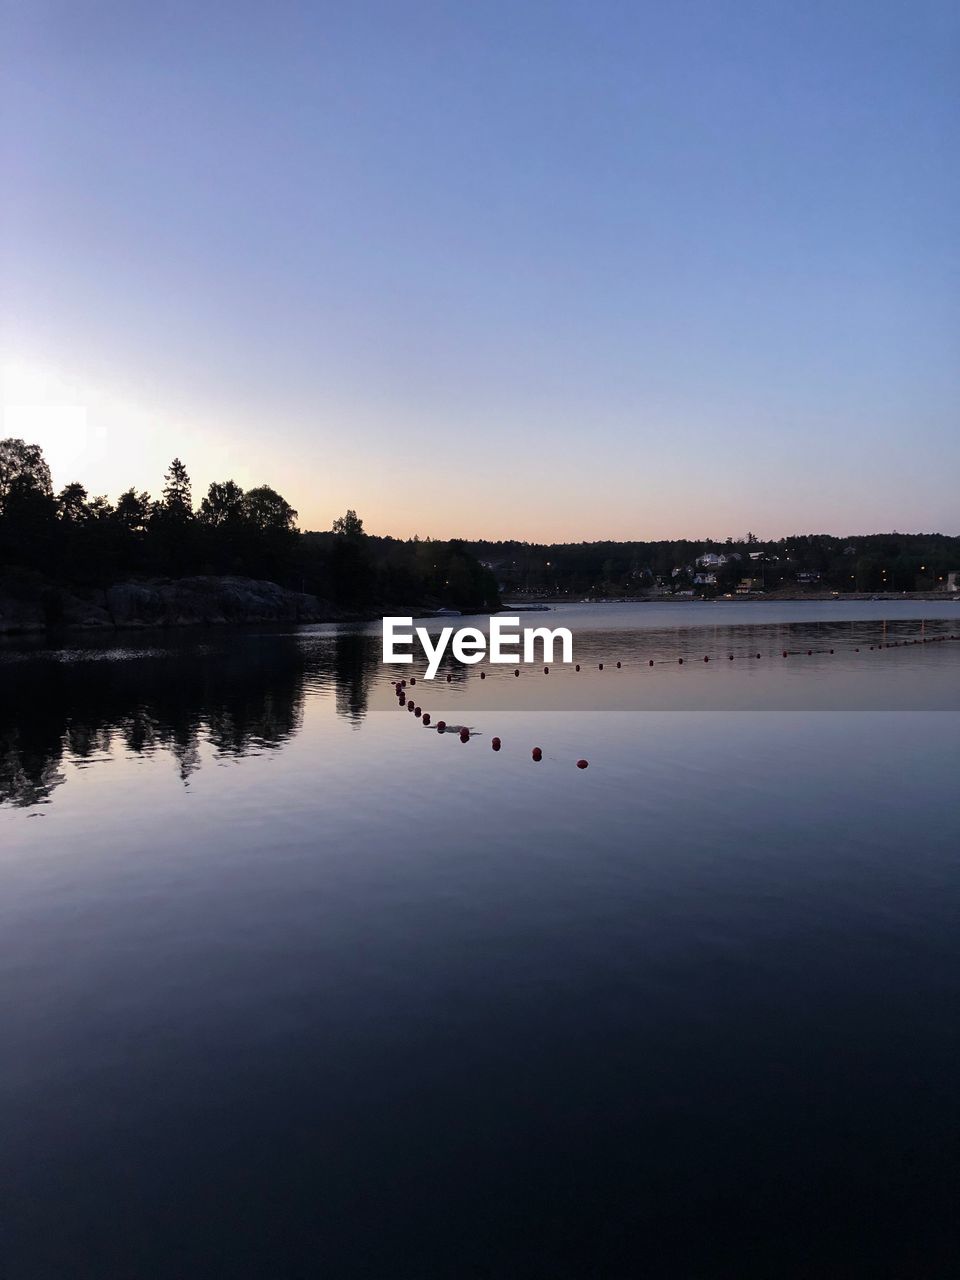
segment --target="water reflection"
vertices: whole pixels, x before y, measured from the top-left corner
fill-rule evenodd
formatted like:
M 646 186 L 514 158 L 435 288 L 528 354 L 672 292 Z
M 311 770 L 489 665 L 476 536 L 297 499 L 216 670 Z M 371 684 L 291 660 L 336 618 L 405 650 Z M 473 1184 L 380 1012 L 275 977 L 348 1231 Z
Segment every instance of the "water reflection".
M 367 710 L 370 682 L 380 654 L 372 636 L 352 634 L 310 636 L 230 634 L 205 643 L 180 641 L 163 648 L 121 649 L 103 646 L 73 651 L 59 650 L 7 651 L 0 667 L 0 802 L 25 807 L 45 802 L 64 781 L 63 763 L 91 764 L 121 750 L 139 756 L 166 750 L 174 758 L 185 785 L 200 765 L 200 743 L 210 744 L 219 758 L 235 758 L 280 747 L 300 730 L 307 690 L 334 691 L 336 712 L 358 725 Z
M 121 648 L 115 639 L 88 639 L 72 650 L 23 645 L 0 649 L 0 804 L 28 807 L 48 801 L 65 780 L 64 764 L 86 767 L 122 753 L 138 756 L 169 753 L 185 785 L 200 767 L 203 746 L 223 761 L 278 748 L 299 732 L 308 697 L 329 697 L 336 713 L 358 729 L 368 711 L 374 687 L 380 685 L 379 705 L 390 705 L 389 684 L 401 672 L 382 667 L 379 625 L 353 632 L 326 626 L 288 634 L 237 632 L 165 637 L 160 643 L 140 637 Z M 956 616 L 948 607 L 938 617 L 888 616 L 889 606 L 860 605 L 848 616 L 826 618 L 813 611 L 795 618 L 691 606 L 680 611 L 643 607 L 581 611 L 566 606 L 549 615 L 550 626 L 571 625 L 583 676 L 557 667 L 548 682 L 529 669 L 514 680 L 512 667 L 465 666 L 446 653 L 435 683 L 424 687 L 425 709 L 453 720 L 476 713 L 518 709 L 564 710 L 804 708 L 895 709 L 957 706 L 956 666 L 941 646 L 923 643 L 955 636 Z M 595 679 L 601 662 L 611 671 L 623 660 L 615 678 Z M 783 663 L 783 652 L 814 657 Z

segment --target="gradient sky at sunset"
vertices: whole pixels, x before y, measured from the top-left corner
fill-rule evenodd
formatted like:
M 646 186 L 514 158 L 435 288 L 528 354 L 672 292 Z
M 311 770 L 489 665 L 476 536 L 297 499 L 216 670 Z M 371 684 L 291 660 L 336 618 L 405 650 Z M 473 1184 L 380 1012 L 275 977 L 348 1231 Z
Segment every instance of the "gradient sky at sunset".
M 25 435 L 45 445 L 58 485 L 74 478 L 111 497 L 130 484 L 157 492 L 169 458 L 182 455 L 200 492 L 215 477 L 274 484 L 300 511 L 302 527 L 325 528 L 347 506 L 358 508 L 371 532 L 542 540 L 900 530 L 960 531 L 958 148 L 960 9 L 934 0 L 587 2 L 172 3 L 0 0 L 0 310 L 5 434 Z

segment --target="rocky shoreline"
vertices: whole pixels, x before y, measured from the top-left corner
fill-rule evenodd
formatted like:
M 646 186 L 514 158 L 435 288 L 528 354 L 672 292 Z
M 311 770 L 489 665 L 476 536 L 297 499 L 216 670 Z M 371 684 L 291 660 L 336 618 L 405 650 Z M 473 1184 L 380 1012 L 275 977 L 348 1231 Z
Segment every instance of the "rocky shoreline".
M 178 579 L 155 579 L 120 582 L 103 589 L 58 586 L 47 582 L 17 580 L 0 582 L 0 635 L 32 634 L 57 629 L 109 630 L 278 623 L 293 624 L 350 620 L 355 616 L 312 595 L 289 590 L 273 582 L 230 576 L 197 576 Z

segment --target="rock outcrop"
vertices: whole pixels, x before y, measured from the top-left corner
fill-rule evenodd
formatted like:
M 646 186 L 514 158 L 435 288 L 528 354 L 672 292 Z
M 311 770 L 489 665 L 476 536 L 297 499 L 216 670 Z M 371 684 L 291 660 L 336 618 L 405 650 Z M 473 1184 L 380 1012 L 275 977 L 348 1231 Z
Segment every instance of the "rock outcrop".
M 133 628 L 270 623 L 301 623 L 339 620 L 342 612 L 309 594 L 291 591 L 272 582 L 236 577 L 202 576 L 179 579 L 161 579 L 121 582 L 103 590 L 69 590 L 41 582 L 0 583 L 0 635 L 44 631 L 58 626 L 88 628 Z

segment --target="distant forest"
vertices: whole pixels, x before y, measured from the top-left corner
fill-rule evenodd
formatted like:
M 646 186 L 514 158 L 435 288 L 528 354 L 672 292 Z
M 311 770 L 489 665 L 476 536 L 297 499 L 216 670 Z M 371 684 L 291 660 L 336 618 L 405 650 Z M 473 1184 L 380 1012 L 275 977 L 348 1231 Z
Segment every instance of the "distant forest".
M 427 606 L 482 611 L 499 607 L 501 593 L 509 597 L 624 597 L 675 593 L 703 595 L 789 591 L 889 592 L 946 590 L 949 576 L 960 570 L 960 538 L 939 534 L 799 535 L 767 542 L 750 533 L 721 542 L 692 540 L 542 544 L 519 542 L 404 540 L 366 535 L 361 518 L 350 510 L 326 532 L 300 532 L 297 511 L 276 491 L 265 484 L 245 491 L 231 479 L 213 483 L 196 504 L 187 467 L 177 458 L 171 463 L 158 498 L 130 487 L 113 503 L 73 482 L 56 493 L 41 448 L 18 439 L 0 440 L 0 568 L 6 585 L 43 580 L 62 586 L 100 589 L 128 579 L 231 575 L 269 580 L 358 613 Z
M 126 579 L 207 575 L 231 575 L 269 580 L 294 590 L 308 592 L 343 609 L 365 612 L 383 608 L 434 605 L 469 610 L 496 608 L 499 602 L 494 578 L 461 543 L 368 537 L 357 514 L 350 510 L 325 533 L 301 533 L 297 527 L 298 512 L 277 492 L 265 484 L 245 491 L 232 480 L 212 483 L 196 505 L 186 465 L 177 458 L 169 466 L 159 498 L 131 487 L 113 503 L 103 496 L 91 497 L 80 483 L 71 483 L 55 494 L 48 465 L 39 446 L 16 439 L 0 440 L 0 565 L 6 584 L 30 588 L 31 580 L 41 578 L 63 587 L 104 588 Z
M 765 542 L 752 533 L 722 541 L 681 540 L 555 544 L 475 541 L 466 544 L 472 553 L 491 568 L 507 596 L 594 597 L 618 598 L 657 593 L 689 593 L 706 596 L 733 593 L 784 591 L 893 592 L 946 590 L 950 574 L 960 570 L 960 538 L 939 534 L 905 534 L 895 533 L 840 536 L 825 534 L 798 535 Z

